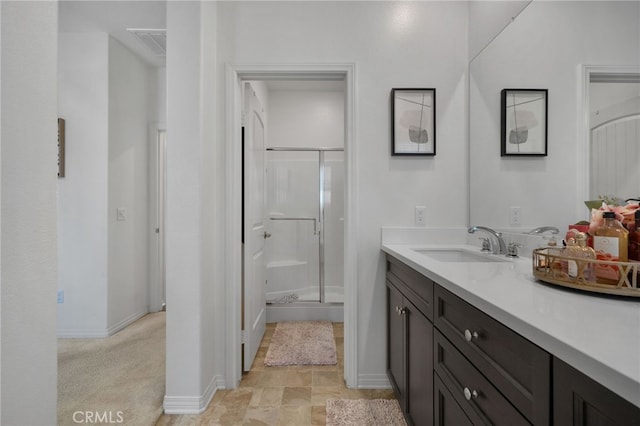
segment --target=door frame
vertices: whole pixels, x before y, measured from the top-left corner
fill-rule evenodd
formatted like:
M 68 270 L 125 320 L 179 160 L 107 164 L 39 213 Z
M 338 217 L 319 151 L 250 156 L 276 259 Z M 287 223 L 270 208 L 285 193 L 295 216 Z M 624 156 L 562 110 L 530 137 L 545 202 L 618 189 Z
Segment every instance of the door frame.
M 303 79 L 310 80 L 345 79 L 344 136 L 345 172 L 344 291 L 344 374 L 347 387 L 352 388 L 357 387 L 358 363 L 357 288 L 358 284 L 356 206 L 356 134 L 355 129 L 356 107 L 356 63 L 339 63 L 332 64 L 226 64 L 225 86 L 226 90 L 225 102 L 226 178 L 227 185 L 225 222 L 227 231 L 225 240 L 226 320 L 228 332 L 226 338 L 226 388 L 235 388 L 239 385 L 242 374 L 241 355 L 241 234 L 241 206 L 242 190 L 241 167 L 241 126 L 242 106 L 241 83 L 246 80 Z
M 149 165 L 148 169 L 149 187 L 149 264 L 148 306 L 149 312 L 157 312 L 163 310 L 166 297 L 165 249 L 166 186 L 166 125 L 162 123 L 149 124 Z M 164 133 L 164 146 L 160 146 L 160 133 Z

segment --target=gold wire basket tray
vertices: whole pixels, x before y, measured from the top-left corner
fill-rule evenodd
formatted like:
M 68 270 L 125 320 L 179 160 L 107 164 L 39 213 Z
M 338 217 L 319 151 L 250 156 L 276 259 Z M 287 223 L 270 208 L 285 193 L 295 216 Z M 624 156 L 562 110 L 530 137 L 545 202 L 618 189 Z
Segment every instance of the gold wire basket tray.
M 538 279 L 548 283 L 586 291 L 632 297 L 640 297 L 640 262 L 633 261 L 629 262 L 623 262 L 578 258 L 567 256 L 563 253 L 563 249 L 554 249 L 550 252 L 548 248 L 533 249 L 532 257 L 533 263 L 533 275 Z M 585 277 L 584 271 L 589 267 L 594 269 L 595 265 L 603 265 L 617 270 L 619 278 L 617 284 L 609 284 L 597 281 L 588 281 Z M 570 260 L 577 263 L 577 274 L 574 278 L 568 275 L 566 266 Z M 554 253 L 557 250 L 559 254 Z

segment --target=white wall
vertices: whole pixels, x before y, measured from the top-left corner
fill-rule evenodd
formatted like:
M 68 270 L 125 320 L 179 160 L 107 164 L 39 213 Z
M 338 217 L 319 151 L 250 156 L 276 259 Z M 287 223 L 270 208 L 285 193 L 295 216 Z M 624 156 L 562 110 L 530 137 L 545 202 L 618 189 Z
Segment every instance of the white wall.
M 269 147 L 316 147 L 339 148 L 344 147 L 344 93 L 339 91 L 274 90 L 269 93 L 268 111 L 269 115 L 269 124 L 267 136 L 267 143 Z
M 511 0 L 507 1 L 468 1 L 469 15 L 468 40 L 469 60 L 471 60 L 477 55 L 508 25 L 513 21 L 517 16 L 532 0 Z
M 0 421 L 3 425 L 51 425 L 56 423 L 57 393 L 57 360 L 55 331 L 56 311 L 56 172 L 56 118 L 57 4 L 53 2 L 1 2 L 0 7 L 0 61 L 1 65 L 0 98 L 0 183 L 1 230 L 0 241 L 0 325 L 1 352 Z
M 638 65 L 640 61 L 640 23 L 638 19 L 640 6 L 639 2 L 555 2 L 535 1 L 528 6 L 483 53 L 472 62 L 470 69 L 470 135 L 471 173 L 470 206 L 472 223 L 499 228 L 509 227 L 508 212 L 510 206 L 521 206 L 522 228 L 527 229 L 543 225 L 553 225 L 565 230 L 568 224 L 588 218 L 588 212 L 579 193 L 580 146 L 578 142 L 578 64 L 603 65 Z M 500 91 L 504 88 L 545 88 L 549 90 L 548 129 L 548 156 L 543 158 L 526 158 L 500 157 Z M 544 30 L 540 30 L 540 22 L 544 22 Z
M 111 334 L 148 312 L 148 233 L 151 228 L 148 218 L 148 142 L 149 122 L 155 119 L 155 114 L 149 117 L 150 91 L 155 74 L 141 59 L 113 38 L 109 38 L 108 47 L 109 60 L 108 77 L 109 106 L 108 123 L 108 173 L 108 299 L 107 326 Z M 117 220 L 117 209 L 124 209 L 124 220 Z
M 58 180 L 58 289 L 64 292 L 64 303 L 58 305 L 57 327 L 59 336 L 92 337 L 105 336 L 107 327 L 108 233 L 108 126 L 109 96 L 108 35 L 104 33 L 59 33 L 58 72 L 58 115 L 66 120 L 66 176 Z
M 467 221 L 466 102 L 467 30 L 467 4 L 460 2 L 339 2 L 328 4 L 321 2 L 226 2 L 218 4 L 218 62 L 221 68 L 224 63 L 322 63 L 357 62 L 356 125 L 357 177 L 356 200 L 358 215 L 358 319 L 359 387 L 386 385 L 386 331 L 384 261 L 379 246 L 380 226 L 385 225 L 412 226 L 415 205 L 427 205 L 426 226 L 465 226 Z M 437 155 L 433 158 L 395 158 L 390 156 L 390 121 L 389 94 L 393 87 L 435 87 L 437 91 Z
M 157 120 L 163 109 L 158 106 L 157 73 L 117 41 L 104 33 L 60 33 L 59 40 L 58 108 L 60 116 L 66 119 L 66 176 L 58 181 L 59 218 L 58 222 L 59 256 L 58 289 L 64 292 L 64 303 L 58 305 L 58 335 L 65 337 L 101 337 L 113 334 L 148 311 L 148 229 L 148 163 L 149 123 Z M 117 221 L 116 208 L 124 208 L 126 221 Z
M 215 103 L 219 94 L 216 88 L 216 4 L 204 2 L 169 2 L 167 6 L 167 101 L 167 204 L 166 241 L 167 318 L 166 322 L 167 354 L 166 392 L 164 402 L 165 411 L 169 413 L 202 411 L 206 407 L 216 388 L 224 385 L 225 292 L 224 283 L 224 223 L 224 209 L 218 200 L 224 199 L 223 161 L 224 153 L 220 152 L 213 136 L 216 126 Z

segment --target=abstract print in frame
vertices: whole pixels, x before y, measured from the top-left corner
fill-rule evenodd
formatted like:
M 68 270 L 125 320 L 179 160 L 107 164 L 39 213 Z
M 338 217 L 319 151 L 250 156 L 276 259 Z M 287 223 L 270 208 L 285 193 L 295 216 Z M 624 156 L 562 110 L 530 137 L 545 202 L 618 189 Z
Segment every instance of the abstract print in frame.
M 392 155 L 419 156 L 434 156 L 436 152 L 435 118 L 436 102 L 436 88 L 416 89 L 401 89 L 393 88 L 391 94 L 392 122 Z
M 501 94 L 501 156 L 547 156 L 547 115 L 548 89 L 502 89 Z

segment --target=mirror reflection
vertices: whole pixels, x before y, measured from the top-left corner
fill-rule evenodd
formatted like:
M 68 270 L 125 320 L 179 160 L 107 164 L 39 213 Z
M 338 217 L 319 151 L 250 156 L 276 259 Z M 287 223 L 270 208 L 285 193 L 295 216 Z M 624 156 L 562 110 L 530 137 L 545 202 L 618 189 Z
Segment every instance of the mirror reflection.
M 638 171 L 639 127 L 627 111 L 621 119 L 602 119 L 622 104 L 638 104 L 637 81 L 633 87 L 619 82 L 595 82 L 591 88 L 582 82 L 585 64 L 634 69 L 640 67 L 640 2 L 612 1 L 571 1 L 549 2 L 533 1 L 470 62 L 469 90 L 470 96 L 470 223 L 502 229 L 508 228 L 526 231 L 541 225 L 551 225 L 563 230 L 570 224 L 590 217 L 584 202 L 595 194 L 629 198 L 638 196 L 640 178 L 629 170 Z M 500 91 L 506 88 L 548 90 L 548 149 L 546 157 L 500 157 Z M 601 143 L 592 152 L 588 142 L 592 124 L 597 132 L 604 132 L 603 125 L 608 125 L 606 133 L 617 131 L 622 122 L 630 135 L 624 149 L 616 145 L 615 149 Z M 618 166 L 623 160 L 631 165 L 626 170 Z M 599 119 L 592 119 L 588 112 L 592 108 Z M 608 165 L 607 171 L 599 172 L 602 162 Z M 520 215 L 510 215 L 514 208 L 518 209 Z M 618 176 L 616 182 L 609 182 L 611 176 Z M 594 102 L 592 107 L 586 104 L 590 100 Z
M 617 198 L 619 203 L 629 198 L 640 198 L 640 73 L 610 74 L 591 74 L 589 85 L 589 130 L 587 142 L 589 146 L 589 165 L 588 172 L 590 200 Z

